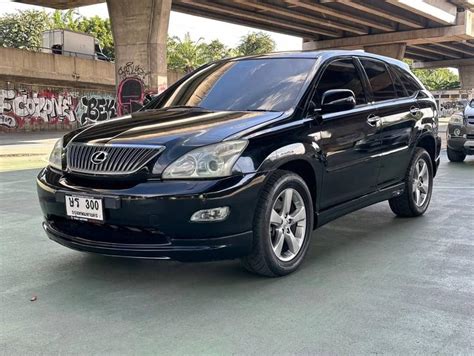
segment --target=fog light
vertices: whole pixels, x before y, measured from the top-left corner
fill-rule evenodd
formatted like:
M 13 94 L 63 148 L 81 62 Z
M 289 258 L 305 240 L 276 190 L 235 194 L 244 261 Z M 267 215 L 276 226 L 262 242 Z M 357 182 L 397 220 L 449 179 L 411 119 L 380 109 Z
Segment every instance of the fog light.
M 455 128 L 453 132 L 455 136 L 460 136 L 461 134 L 461 130 L 459 128 Z
M 219 208 L 214 208 L 210 209 L 200 210 L 196 212 L 192 215 L 191 220 L 193 222 L 214 222 L 221 221 L 225 220 L 228 216 L 230 212 L 230 211 L 229 207 L 217 207 Z

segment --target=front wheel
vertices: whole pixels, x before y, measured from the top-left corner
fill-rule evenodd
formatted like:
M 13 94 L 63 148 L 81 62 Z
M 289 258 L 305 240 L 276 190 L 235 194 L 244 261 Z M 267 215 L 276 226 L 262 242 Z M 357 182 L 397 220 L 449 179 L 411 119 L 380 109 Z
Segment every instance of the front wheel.
M 465 160 L 466 156 L 466 155 L 464 152 L 460 151 L 456 151 L 449 148 L 447 148 L 447 153 L 448 159 L 452 162 L 462 162 Z
M 389 200 L 391 210 L 397 215 L 403 217 L 415 217 L 423 214 L 427 209 L 431 199 L 433 183 L 433 167 L 431 157 L 425 149 L 418 147 L 415 151 L 405 177 L 405 188 L 403 194 Z
M 252 252 L 242 260 L 243 266 L 248 270 L 254 273 L 266 276 L 274 277 L 286 275 L 296 270 L 302 262 L 308 248 L 313 228 L 313 205 L 311 195 L 305 182 L 301 177 L 293 173 L 285 171 L 276 171 L 268 180 L 263 188 L 261 196 L 257 204 L 253 230 L 254 234 Z

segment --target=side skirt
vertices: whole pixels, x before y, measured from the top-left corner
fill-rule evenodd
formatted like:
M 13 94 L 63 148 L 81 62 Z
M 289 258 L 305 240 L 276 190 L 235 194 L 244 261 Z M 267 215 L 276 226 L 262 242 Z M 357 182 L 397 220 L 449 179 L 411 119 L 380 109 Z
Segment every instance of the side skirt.
M 314 227 L 319 227 L 339 217 L 360 209 L 379 202 L 384 201 L 402 194 L 405 188 L 405 183 L 399 183 L 399 184 L 385 188 L 361 197 L 338 205 L 319 212 L 315 214 L 316 223 Z

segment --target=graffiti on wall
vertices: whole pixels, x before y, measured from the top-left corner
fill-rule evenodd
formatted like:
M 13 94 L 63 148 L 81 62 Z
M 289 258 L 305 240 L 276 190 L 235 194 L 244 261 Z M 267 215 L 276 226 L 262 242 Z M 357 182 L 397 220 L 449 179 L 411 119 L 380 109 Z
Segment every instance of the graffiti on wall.
M 119 67 L 117 73 L 120 79 L 117 89 L 117 110 L 119 115 L 125 115 L 137 111 L 142 107 L 145 96 L 145 85 L 144 83 L 145 79 L 149 74 L 140 64 L 136 64 L 133 62 L 128 62 L 124 65 Z
M 84 125 L 101 121 L 107 120 L 116 116 L 116 104 L 115 97 L 111 96 L 90 95 L 88 96 L 82 96 L 80 103 L 81 107 L 77 111 L 81 126 Z
M 90 93 L 80 92 L 73 90 L 69 91 L 59 88 L 25 89 L 21 88 L 9 89 L 0 89 L 0 127 L 8 129 L 43 129 L 54 128 L 71 129 L 83 125 L 109 119 L 116 116 L 116 103 L 115 96 L 109 92 L 96 92 Z
M 66 92 L 54 92 L 47 89 L 37 92 L 22 90 L 8 89 L 4 89 L 0 91 L 0 123 L 4 126 L 11 128 L 20 128 L 27 124 L 56 124 L 61 121 L 67 124 L 76 121 L 76 115 L 75 111 L 77 104 L 77 99 L 73 94 Z

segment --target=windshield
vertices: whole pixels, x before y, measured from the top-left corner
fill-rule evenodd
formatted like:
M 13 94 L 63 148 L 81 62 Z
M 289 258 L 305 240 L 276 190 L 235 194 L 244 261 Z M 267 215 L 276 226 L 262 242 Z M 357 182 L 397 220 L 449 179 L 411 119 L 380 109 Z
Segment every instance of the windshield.
M 316 60 L 305 58 L 273 58 L 271 59 L 248 59 L 232 61 L 218 62 L 195 72 L 191 76 L 178 86 L 170 88 L 144 109 L 153 109 L 180 106 L 193 106 L 215 111 L 285 111 L 295 107 L 298 96 L 309 73 Z

